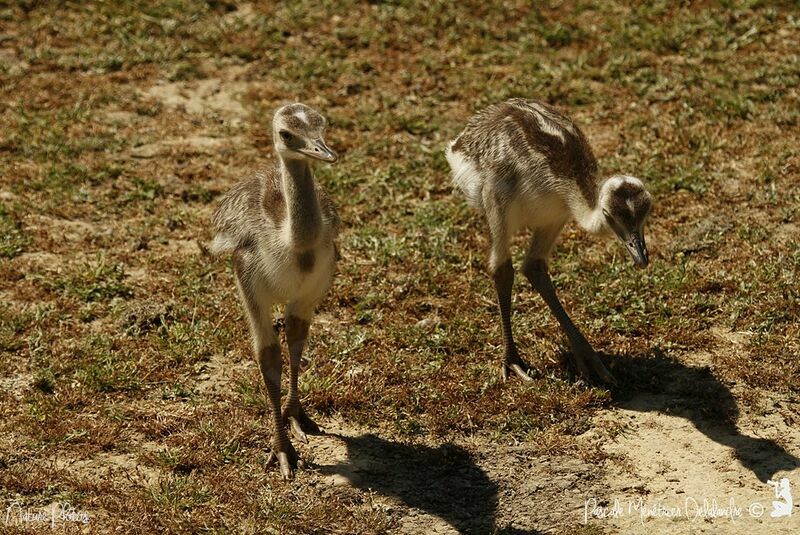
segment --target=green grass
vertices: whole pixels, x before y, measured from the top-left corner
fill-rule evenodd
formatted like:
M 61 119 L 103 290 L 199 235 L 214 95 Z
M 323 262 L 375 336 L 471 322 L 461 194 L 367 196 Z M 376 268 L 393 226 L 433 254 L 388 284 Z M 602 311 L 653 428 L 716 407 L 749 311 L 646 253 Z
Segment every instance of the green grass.
M 24 252 L 30 241 L 30 237 L 26 236 L 19 215 L 11 208 L 7 207 L 5 203 L 0 203 L 0 258 L 12 258 Z
M 125 275 L 123 265 L 107 263 L 106 257 L 98 255 L 96 262 L 89 264 L 84 264 L 77 273 L 71 273 L 66 276 L 57 278 L 53 281 L 44 282 L 46 286 L 58 292 L 85 302 L 100 301 L 106 301 L 116 298 L 130 298 L 133 294 L 131 288 L 125 284 Z

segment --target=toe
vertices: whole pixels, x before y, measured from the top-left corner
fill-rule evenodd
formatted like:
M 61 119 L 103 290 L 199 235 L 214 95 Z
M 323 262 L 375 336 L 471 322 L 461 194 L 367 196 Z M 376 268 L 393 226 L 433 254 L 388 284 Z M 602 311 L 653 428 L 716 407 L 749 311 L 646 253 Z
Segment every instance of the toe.
M 304 411 L 300 413 L 299 421 L 301 428 L 305 433 L 314 435 L 316 434 L 320 434 L 320 429 L 314 420 L 312 420 Z
M 592 376 L 590 371 L 586 363 L 584 355 L 576 352 L 574 355 L 573 362 L 577 371 L 579 376 L 585 380 L 591 382 L 592 380 Z
M 508 366 L 509 369 L 514 372 L 515 375 L 520 379 L 527 382 L 533 380 L 531 376 L 528 373 L 527 367 L 523 367 L 522 365 L 514 363 Z
M 294 472 L 288 454 L 284 452 L 279 452 L 277 455 L 280 471 L 284 479 L 289 480 L 294 478 Z
M 591 361 L 590 361 L 595 372 L 605 384 L 616 386 L 617 382 L 615 378 L 605 366 L 602 361 L 597 354 L 593 354 Z
M 294 437 L 301 442 L 305 444 L 308 444 L 307 434 L 304 432 L 303 427 L 297 417 L 289 417 L 290 429 Z
M 511 372 L 516 376 L 523 381 L 531 381 L 533 380 L 529 373 L 530 369 L 529 365 L 514 352 L 506 355 L 502 370 L 503 379 L 507 380 Z
M 285 407 L 282 413 L 284 423 L 289 425 L 294 436 L 306 443 L 307 443 L 307 434 L 316 435 L 321 433 L 319 426 L 307 415 L 300 405 L 290 409 Z M 302 431 L 302 438 L 299 436 Z

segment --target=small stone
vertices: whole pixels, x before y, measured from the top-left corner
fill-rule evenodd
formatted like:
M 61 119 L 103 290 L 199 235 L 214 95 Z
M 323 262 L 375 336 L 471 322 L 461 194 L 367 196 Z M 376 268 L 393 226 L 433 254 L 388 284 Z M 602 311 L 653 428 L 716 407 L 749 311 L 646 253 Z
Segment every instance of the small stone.
M 436 327 L 440 322 L 438 317 L 434 316 L 435 317 L 429 317 L 418 321 L 415 325 L 416 328 L 426 330 Z
M 349 479 L 343 475 L 339 474 L 335 474 L 327 478 L 329 483 L 334 486 L 345 486 L 350 485 Z

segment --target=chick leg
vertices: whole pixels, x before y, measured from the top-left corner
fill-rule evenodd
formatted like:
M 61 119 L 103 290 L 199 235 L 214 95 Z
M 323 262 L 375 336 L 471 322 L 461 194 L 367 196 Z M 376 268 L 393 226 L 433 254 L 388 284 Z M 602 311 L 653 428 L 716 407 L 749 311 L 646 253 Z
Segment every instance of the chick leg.
M 519 378 L 526 381 L 532 380 L 528 374 L 529 366 L 520 357 L 513 337 L 511 319 L 511 301 L 514 273 L 512 262 L 509 258 L 494 272 L 493 277 L 498 298 L 503 336 L 505 353 L 502 371 L 503 380 L 507 380 L 510 372 L 514 373 Z
M 321 431 L 318 426 L 305 412 L 299 399 L 298 379 L 302 354 L 308 334 L 311 314 L 301 314 L 290 305 L 286 312 L 286 336 L 290 357 L 290 383 L 288 397 L 283 409 L 283 421 L 289 424 L 293 436 L 304 443 L 308 442 L 307 434 L 317 434 Z
M 268 466 L 278 463 L 281 474 L 286 479 L 291 479 L 298 464 L 298 456 L 288 437 L 280 411 L 281 386 L 281 370 L 282 364 L 281 351 L 276 334 L 272 326 L 271 307 L 271 299 L 261 291 L 249 265 L 253 260 L 251 253 L 245 250 L 235 252 L 233 265 L 239 292 L 247 314 L 253 338 L 254 351 L 267 392 L 267 400 L 270 405 L 273 429 L 272 451 L 267 462 Z
M 533 259 L 527 258 L 523 267 L 523 272 L 528 279 L 547 304 L 569 339 L 574 355 L 574 362 L 579 374 L 587 380 L 591 380 L 589 365 L 604 383 L 616 384 L 614 377 L 607 369 L 594 351 L 590 344 L 569 317 L 558 298 L 548 272 L 546 262 L 541 259 Z
M 506 229 L 506 224 L 502 214 L 498 209 L 488 209 L 486 213 L 492 241 L 489 262 L 489 269 L 492 274 L 498 299 L 504 346 L 504 361 L 502 367 L 502 378 L 507 381 L 510 372 L 524 381 L 532 380 L 528 374 L 529 366 L 519 355 L 513 336 L 511 319 L 512 301 L 512 292 L 514 276 L 514 270 L 511 259 L 509 241 Z

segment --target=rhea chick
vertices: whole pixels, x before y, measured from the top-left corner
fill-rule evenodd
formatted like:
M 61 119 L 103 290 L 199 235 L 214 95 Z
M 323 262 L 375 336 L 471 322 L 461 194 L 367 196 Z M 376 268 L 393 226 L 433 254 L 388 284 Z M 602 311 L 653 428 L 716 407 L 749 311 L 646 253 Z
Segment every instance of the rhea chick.
M 273 140 L 278 159 L 277 165 L 259 172 L 237 185 L 223 197 L 213 217 L 213 225 L 216 235 L 210 248 L 214 254 L 232 254 L 234 271 L 240 296 L 249 321 L 254 351 L 266 389 L 274 428 L 272 447 L 268 465 L 278 463 L 281 474 L 287 479 L 292 477 L 299 459 L 286 431 L 287 424 L 298 441 L 307 442 L 307 434 L 320 432 L 318 426 L 305 412 L 299 400 L 298 377 L 302 354 L 315 308 L 327 293 L 332 283 L 336 256 L 334 243 L 339 227 L 339 217 L 327 194 L 315 180 L 311 167 L 312 161 L 336 162 L 338 156 L 326 144 L 323 138 L 327 123 L 324 117 L 308 106 L 298 103 L 279 108 L 273 118 Z M 290 378 L 288 396 L 281 410 L 281 349 L 273 325 L 272 310 L 273 304 L 285 304 L 285 331 L 290 363 Z
M 519 355 L 512 335 L 511 316 L 511 296 L 514 274 L 510 250 L 511 238 L 524 229 L 531 229 L 532 235 L 521 271 L 542 297 L 566 333 L 573 351 L 573 361 L 579 374 L 589 380 L 592 369 L 605 383 L 615 383 L 613 377 L 565 311 L 557 296 L 548 271 L 548 259 L 556 239 L 567 222 L 574 218 L 582 228 L 593 234 L 612 234 L 623 244 L 637 266 L 645 267 L 649 262 L 644 233 L 644 227 L 652 206 L 651 196 L 638 178 L 619 174 L 606 179 L 599 177 L 597 162 L 583 133 L 570 119 L 549 105 L 534 100 L 513 99 L 488 107 L 471 118 L 464 130 L 447 148 L 446 156 L 452 170 L 454 184 L 464 195 L 469 203 L 481 211 L 488 222 L 491 245 L 489 265 L 498 297 L 505 352 L 503 378 L 511 371 L 523 380 L 529 380 L 529 367 Z

